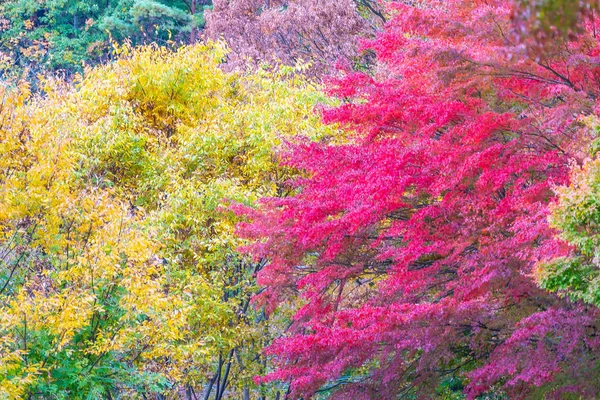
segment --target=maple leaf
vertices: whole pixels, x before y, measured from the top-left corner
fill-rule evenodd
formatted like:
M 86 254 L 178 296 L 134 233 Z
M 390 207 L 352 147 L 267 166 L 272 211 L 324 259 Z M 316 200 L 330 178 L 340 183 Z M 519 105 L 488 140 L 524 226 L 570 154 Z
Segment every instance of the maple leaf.
M 569 163 L 581 161 L 591 136 L 579 117 L 594 112 L 599 94 L 597 21 L 581 17 L 577 35 L 556 36 L 552 46 L 512 41 L 519 26 L 514 19 L 518 4 L 510 1 L 454 1 L 396 2 L 390 5 L 393 17 L 372 44 L 379 61 L 374 77 L 359 72 L 329 80 L 329 94 L 345 99 L 343 105 L 324 111 L 325 121 L 343 126 L 349 133 L 349 144 L 295 143 L 283 155 L 288 165 L 305 171 L 306 178 L 295 180 L 295 196 L 283 199 L 265 198 L 258 209 L 245 211 L 251 221 L 239 227 L 241 233 L 257 242 L 248 250 L 271 261 L 258 276 L 265 289 L 258 299 L 271 307 L 294 298 L 302 299 L 289 335 L 276 341 L 269 349 L 279 367 L 261 380 L 290 381 L 292 397 L 311 396 L 319 390 L 332 390 L 334 398 L 389 398 L 411 392 L 428 399 L 445 379 L 459 379 L 470 399 L 494 388 L 516 398 L 564 389 L 586 396 L 599 390 L 589 371 L 595 371 L 597 312 L 541 290 L 531 277 L 535 262 L 557 251 L 557 243 L 546 219 L 554 185 L 569 182 Z

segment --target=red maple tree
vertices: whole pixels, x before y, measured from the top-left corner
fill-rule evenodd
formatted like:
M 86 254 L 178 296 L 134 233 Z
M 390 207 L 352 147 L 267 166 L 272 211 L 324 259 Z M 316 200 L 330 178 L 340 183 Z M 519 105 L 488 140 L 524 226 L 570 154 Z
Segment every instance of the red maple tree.
M 531 277 L 532 267 L 539 259 L 570 250 L 556 241 L 547 223 L 547 204 L 553 200 L 552 186 L 568 181 L 569 164 L 583 160 L 590 134 L 582 120 L 596 110 L 600 87 L 599 49 L 596 31 L 600 26 L 592 16 L 580 17 L 580 25 L 566 32 L 552 28 L 543 35 L 527 35 L 527 18 L 519 18 L 518 4 L 508 0 L 393 2 L 393 17 L 372 45 L 379 63 L 375 76 L 355 72 L 329 82 L 330 94 L 341 98 L 344 105 L 323 111 L 326 122 L 337 123 L 351 133 L 347 145 L 297 142 L 289 145 L 283 154 L 286 164 L 306 172 L 306 177 L 292 182 L 295 195 L 284 199 L 264 199 L 257 210 L 243 209 L 252 221 L 239 227 L 243 235 L 256 240 L 249 251 L 271 260 L 258 277 L 265 290 L 258 299 L 272 309 L 280 303 L 301 297 L 303 302 L 286 337 L 279 339 L 268 349 L 278 368 L 262 380 L 290 381 L 290 397 L 310 396 L 318 391 L 331 390 L 336 398 L 386 398 L 413 393 L 428 399 L 441 383 L 459 382 L 471 399 L 490 390 L 503 391 L 513 398 L 570 392 L 589 397 L 600 389 L 596 376 L 598 343 L 598 312 L 541 291 Z

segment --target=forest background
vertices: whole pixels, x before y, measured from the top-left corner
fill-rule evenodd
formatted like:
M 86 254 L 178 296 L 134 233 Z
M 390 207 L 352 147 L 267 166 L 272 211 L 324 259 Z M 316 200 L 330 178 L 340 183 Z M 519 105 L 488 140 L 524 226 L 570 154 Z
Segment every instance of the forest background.
M 114 399 L 118 398 L 251 399 L 432 399 L 593 399 L 600 390 L 600 241 L 599 97 L 600 79 L 597 2 L 576 0 L 408 1 L 340 0 L 101 0 L 4 0 L 0 8 L 0 399 Z

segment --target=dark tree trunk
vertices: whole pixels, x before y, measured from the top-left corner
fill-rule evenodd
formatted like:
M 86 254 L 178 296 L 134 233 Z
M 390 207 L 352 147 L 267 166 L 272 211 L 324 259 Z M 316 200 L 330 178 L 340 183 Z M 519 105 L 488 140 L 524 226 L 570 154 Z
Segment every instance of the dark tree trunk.
M 192 17 L 192 23 L 190 35 L 190 44 L 193 44 L 196 40 L 196 29 L 194 25 L 194 19 L 196 12 L 196 1 L 198 0 L 191 0 L 191 4 L 190 9 Z

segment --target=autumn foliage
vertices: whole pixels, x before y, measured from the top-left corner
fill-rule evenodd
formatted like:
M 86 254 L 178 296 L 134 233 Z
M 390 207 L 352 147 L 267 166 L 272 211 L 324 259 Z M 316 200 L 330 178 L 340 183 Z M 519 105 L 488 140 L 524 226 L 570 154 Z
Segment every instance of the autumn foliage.
M 294 197 L 262 200 L 258 211 L 245 209 L 252 222 L 241 227 L 244 236 L 259 239 L 249 250 L 272 261 L 258 276 L 265 290 L 258 299 L 271 309 L 284 300 L 298 296 L 304 304 L 297 312 L 289 336 L 275 341 L 267 350 L 279 367 L 261 380 L 290 381 L 292 397 L 309 397 L 318 392 L 331 393 L 334 398 L 388 398 L 412 394 L 427 399 L 462 386 L 470 399 L 491 392 L 504 393 L 511 398 L 558 396 L 569 391 L 587 398 L 597 392 L 598 312 L 538 289 L 532 276 L 534 265 L 549 256 L 568 250 L 556 240 L 547 220 L 554 185 L 568 182 L 569 164 L 583 161 L 593 134 L 583 120 L 598 109 L 597 20 L 582 17 L 575 36 L 554 34 L 552 45 L 525 35 L 513 18 L 519 10 L 512 2 L 427 1 L 392 4 L 393 17 L 372 45 L 380 63 L 374 76 L 358 72 L 330 81 L 329 92 L 345 103 L 326 111 L 325 119 L 345 127 L 352 137 L 347 145 L 294 142 L 285 149 L 286 165 L 306 171 L 307 177 L 293 181 Z
M 174 53 L 154 46 L 134 50 L 127 46 L 118 48 L 119 62 L 89 71 L 75 89 L 47 81 L 45 98 L 30 96 L 26 84 L 17 89 L 1 89 L 0 122 L 0 398 L 139 398 L 147 396 L 205 392 L 222 399 L 225 391 L 234 396 L 253 389 L 251 376 L 262 373 L 260 350 L 278 327 L 248 306 L 256 290 L 252 274 L 263 265 L 241 257 L 234 250 L 243 242 L 232 235 L 237 218 L 225 208 L 227 200 L 249 203 L 260 196 L 276 195 L 280 180 L 286 180 L 291 172 L 278 166 L 272 150 L 284 136 L 308 133 L 315 138 L 332 136 L 336 129 L 321 125 L 312 107 L 325 99 L 314 87 L 296 78 L 288 78 L 285 70 L 242 75 L 221 72 L 218 64 L 226 52 L 222 45 L 210 44 L 183 48 Z
M 294 65 L 298 63 L 310 63 L 309 74 L 314 77 L 333 71 L 336 63 L 341 62 L 363 65 L 369 61 L 368 54 L 361 54 L 359 48 L 360 40 L 373 37 L 376 29 L 385 19 L 382 8 L 377 2 L 370 0 L 294 0 L 290 1 L 238 0 L 215 0 L 213 9 L 206 16 L 207 24 L 206 35 L 213 39 L 225 39 L 233 51 L 228 56 L 227 68 L 240 68 L 249 63 L 256 65 L 263 63 Z
M 43 58 L 61 52 L 61 31 L 43 41 L 42 52 L 31 55 L 30 41 L 52 24 L 104 37 L 94 19 L 86 29 L 77 22 L 83 14 L 108 22 L 128 45 L 103 42 L 102 56 L 115 61 L 73 75 L 71 84 L 38 76 L 34 84 L 0 85 L 0 398 L 286 399 L 592 399 L 600 392 L 600 268 L 600 119 L 600 52 L 596 1 L 571 0 L 273 1 L 251 0 L 107 2 L 112 8 L 83 10 L 60 3 L 57 20 L 38 20 L 53 2 L 40 2 L 33 12 L 28 0 L 13 1 L 0 9 L 0 38 L 11 45 L 10 67 L 21 53 Z M 120 23 L 141 12 L 149 18 L 129 37 Z M 28 23 L 2 18 L 8 12 L 28 16 Z M 11 40 L 8 29 L 22 30 L 23 42 Z

